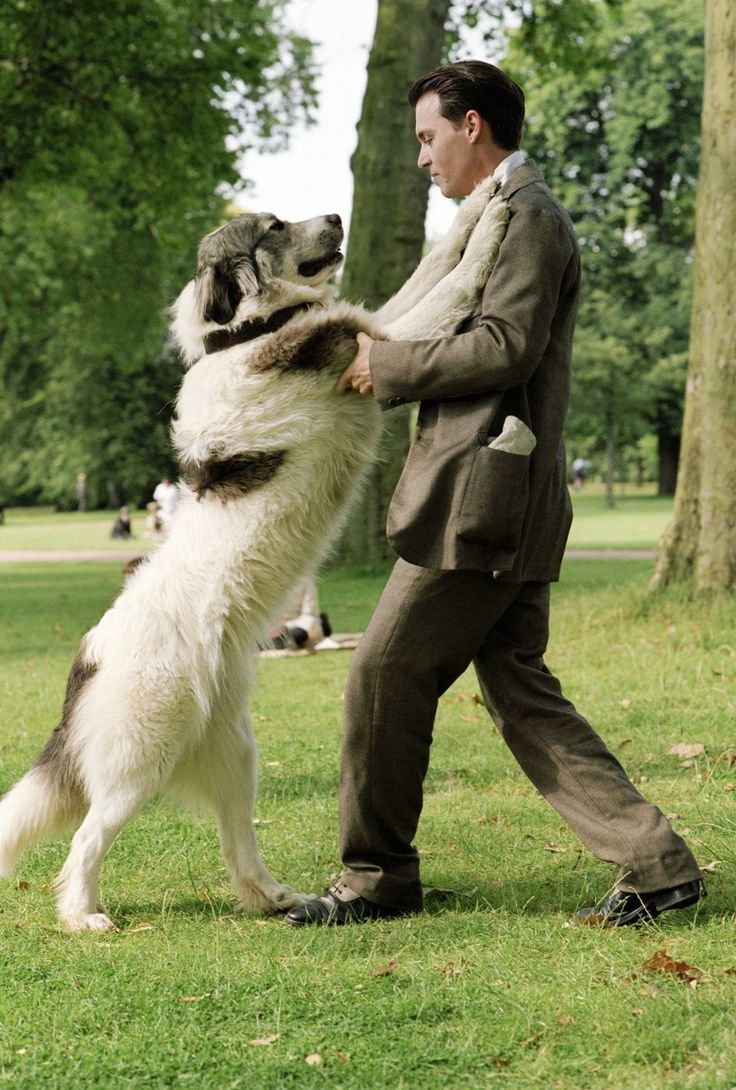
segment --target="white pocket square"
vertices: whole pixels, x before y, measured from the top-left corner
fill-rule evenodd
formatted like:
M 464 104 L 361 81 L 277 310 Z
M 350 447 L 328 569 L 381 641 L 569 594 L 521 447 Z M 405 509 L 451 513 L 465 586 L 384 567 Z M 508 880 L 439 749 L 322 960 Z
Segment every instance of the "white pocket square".
M 504 421 L 502 432 L 488 443 L 488 447 L 511 453 L 523 455 L 531 454 L 536 445 L 536 439 L 533 433 L 522 420 L 514 416 L 507 416 Z

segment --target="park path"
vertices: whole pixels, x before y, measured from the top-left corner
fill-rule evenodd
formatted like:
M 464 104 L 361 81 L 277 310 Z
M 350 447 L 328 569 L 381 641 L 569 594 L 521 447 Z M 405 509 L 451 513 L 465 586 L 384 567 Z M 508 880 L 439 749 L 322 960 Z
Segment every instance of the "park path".
M 136 555 L 132 552 L 78 550 L 58 551 L 28 550 L 0 550 L 0 563 L 27 562 L 71 562 L 90 562 L 111 561 L 124 562 Z M 648 549 L 574 549 L 565 551 L 565 559 L 618 559 L 622 560 L 641 559 L 654 559 L 656 551 Z
M 78 550 L 56 551 L 34 550 L 0 550 L 0 563 L 6 563 L 36 561 L 42 562 L 67 561 L 95 562 L 104 561 L 116 561 L 123 562 L 129 560 L 136 554 L 132 552 Z

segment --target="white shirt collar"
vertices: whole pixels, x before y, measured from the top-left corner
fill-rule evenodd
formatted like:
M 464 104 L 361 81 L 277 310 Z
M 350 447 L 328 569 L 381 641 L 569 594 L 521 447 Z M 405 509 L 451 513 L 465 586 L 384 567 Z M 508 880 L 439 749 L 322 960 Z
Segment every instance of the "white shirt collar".
M 499 181 L 502 185 L 506 183 L 512 175 L 528 158 L 528 153 L 522 149 L 517 149 L 511 153 L 499 163 L 493 173 L 493 178 Z

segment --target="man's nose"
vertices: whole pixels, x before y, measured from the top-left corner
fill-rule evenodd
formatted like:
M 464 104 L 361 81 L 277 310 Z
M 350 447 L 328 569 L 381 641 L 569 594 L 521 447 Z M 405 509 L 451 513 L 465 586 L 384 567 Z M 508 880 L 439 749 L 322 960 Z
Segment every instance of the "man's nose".
M 422 149 L 419 154 L 417 162 L 418 168 L 424 168 L 430 166 L 431 159 L 426 149 Z

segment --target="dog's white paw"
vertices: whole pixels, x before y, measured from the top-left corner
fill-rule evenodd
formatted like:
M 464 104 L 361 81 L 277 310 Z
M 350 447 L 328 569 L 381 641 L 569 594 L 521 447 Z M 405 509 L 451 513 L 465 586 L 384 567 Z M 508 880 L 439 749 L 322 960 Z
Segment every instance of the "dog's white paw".
M 62 918 L 62 922 L 66 931 L 70 932 L 93 931 L 101 932 L 118 930 L 113 921 L 103 912 L 97 912 L 82 915 Z
M 305 894 L 294 891 L 288 886 L 283 886 L 279 888 L 279 892 L 272 897 L 272 903 L 275 911 L 283 912 L 314 899 L 316 895 L 312 893 Z
M 252 886 L 245 890 L 240 889 L 239 905 L 240 909 L 247 914 L 256 915 L 261 915 L 287 911 L 291 908 L 303 903 L 314 895 L 297 893 L 285 884 L 276 884 L 262 888 Z

